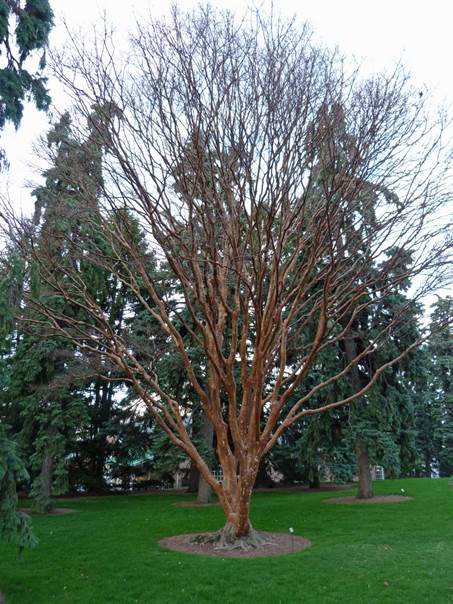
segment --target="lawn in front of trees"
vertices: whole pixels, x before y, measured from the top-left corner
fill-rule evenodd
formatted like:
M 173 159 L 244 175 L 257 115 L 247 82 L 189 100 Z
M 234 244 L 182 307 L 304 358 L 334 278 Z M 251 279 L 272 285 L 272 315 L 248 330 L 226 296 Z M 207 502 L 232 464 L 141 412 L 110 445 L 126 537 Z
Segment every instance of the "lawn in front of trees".
M 218 529 L 225 522 L 221 507 L 199 508 L 177 507 L 172 505 L 175 501 L 189 499 L 188 495 L 168 495 L 118 496 L 58 501 L 58 506 L 76 508 L 77 514 L 33 517 L 33 524 L 40 543 L 38 547 L 19 556 L 15 547 L 0 542 L 0 591 L 5 594 L 7 604 L 104 604 L 253 603 L 266 604 L 317 603 L 411 603 L 428 601 L 442 603 L 453 602 L 453 578 L 451 562 L 453 558 L 453 490 L 447 479 L 406 479 L 374 483 L 377 494 L 401 493 L 402 488 L 413 500 L 397 504 L 356 505 L 324 505 L 324 499 L 354 492 L 264 492 L 253 495 L 252 522 L 257 529 L 286 532 L 290 527 L 313 542 L 310 549 L 287 556 L 251 559 L 227 559 L 196 556 L 163 550 L 157 542 L 165 536 Z

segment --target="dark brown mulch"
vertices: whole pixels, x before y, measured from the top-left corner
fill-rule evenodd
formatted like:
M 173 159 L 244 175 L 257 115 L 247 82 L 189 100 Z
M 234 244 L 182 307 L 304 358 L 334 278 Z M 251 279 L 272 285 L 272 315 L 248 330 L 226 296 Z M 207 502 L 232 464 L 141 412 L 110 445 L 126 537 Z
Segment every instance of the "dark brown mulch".
M 307 485 L 288 485 L 269 487 L 258 488 L 254 489 L 254 492 L 288 493 L 295 492 L 305 492 L 310 493 L 323 492 L 327 492 L 350 489 L 353 485 L 347 484 L 321 483 L 320 488 L 311 488 Z M 183 501 L 174 503 L 175 506 L 188 507 L 201 507 L 199 508 L 221 505 L 217 502 L 213 502 L 206 504 L 199 503 L 195 500 L 190 501 Z
M 328 492 L 340 490 L 347 490 L 352 488 L 354 486 L 350 484 L 321 483 L 320 487 L 313 488 L 306 485 L 283 485 L 279 486 L 277 483 L 274 487 L 258 488 L 254 489 L 254 492 L 277 492 L 281 493 L 296 492 L 301 492 L 299 491 L 310 493 L 324 492 Z
M 53 508 L 48 512 L 39 512 L 35 511 L 30 508 L 18 508 L 18 511 L 23 512 L 29 515 L 49 516 L 56 515 L 61 515 L 65 514 L 74 513 L 78 511 L 78 510 L 70 508 L 58 507 L 60 508 Z M 0 603 L 1 604 L 1 599 Z
M 371 498 L 367 499 L 360 499 L 354 496 L 342 497 L 336 497 L 323 500 L 324 503 L 335 504 L 347 504 L 351 505 L 388 503 L 400 503 L 414 499 L 412 497 L 397 495 L 382 495 L 380 496 L 375 496 Z
M 207 507 L 220 506 L 220 503 L 218 502 L 201 503 L 196 501 L 181 501 L 173 503 L 174 506 L 183 507 L 194 507 L 203 508 Z
M 200 555 L 214 556 L 224 558 L 251 558 L 284 555 L 304 550 L 311 546 L 311 542 L 303 537 L 282 533 L 259 532 L 268 540 L 273 542 L 260 548 L 253 549 L 246 551 L 240 549 L 226 550 L 215 550 L 213 543 L 194 543 L 190 540 L 199 534 L 195 533 L 175 536 L 163 539 L 158 543 L 163 547 L 175 551 Z M 213 533 L 205 533 L 208 535 Z

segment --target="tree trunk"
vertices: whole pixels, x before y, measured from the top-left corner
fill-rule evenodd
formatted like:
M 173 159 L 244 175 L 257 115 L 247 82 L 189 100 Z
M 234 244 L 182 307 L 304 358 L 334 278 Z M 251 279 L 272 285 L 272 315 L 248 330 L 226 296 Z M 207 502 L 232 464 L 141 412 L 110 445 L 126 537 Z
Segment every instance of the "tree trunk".
M 258 464 L 249 464 L 248 460 L 243 460 L 240 476 L 237 476 L 232 467 L 228 468 L 224 468 L 224 479 L 221 500 L 224 510 L 226 518 L 226 523 L 223 532 L 237 539 L 248 539 L 250 534 L 253 538 L 256 532 L 252 529 L 250 521 L 250 511 L 251 497 L 256 478 L 258 471 Z
M 317 466 L 313 466 L 310 470 L 309 475 L 309 488 L 311 489 L 320 488 L 320 477 L 319 470 Z
M 91 441 L 89 444 L 88 453 L 90 460 L 88 467 L 89 468 L 87 486 L 90 492 L 102 494 L 108 492 L 109 488 L 106 482 L 105 475 L 105 463 L 110 451 L 105 432 L 105 427 L 111 418 L 112 414 L 114 387 L 112 382 L 106 382 L 99 377 L 94 384 L 94 403 L 92 411 L 93 414 L 91 424 Z
M 191 464 L 189 476 L 189 481 L 188 492 L 191 493 L 196 493 L 198 490 L 198 488 L 200 473 L 198 469 L 195 464 L 195 463 L 192 462 Z
M 226 524 L 221 530 L 213 534 L 211 533 L 198 535 L 192 539 L 193 542 L 200 543 L 212 543 L 215 549 L 240 549 L 245 551 L 263 546 L 268 543 L 251 525 L 249 518 L 250 508 L 250 501 L 253 484 L 252 482 L 247 483 L 234 481 L 234 494 L 223 491 L 221 498 L 226 517 Z
M 193 541 L 197 543 L 212 543 L 215 549 L 240 549 L 246 551 L 273 544 L 268 539 L 253 528 L 249 520 L 251 495 L 257 472 L 257 468 L 253 469 L 249 468 L 248 472 L 243 473 L 250 478 L 236 480 L 236 475 L 231 482 L 228 475 L 226 482 L 232 490 L 223 490 L 219 494 L 226 516 L 226 524 L 221 530 L 215 533 L 202 534 L 195 537 Z
M 263 458 L 260 462 L 257 477 L 254 488 L 271 488 L 274 486 L 274 482 L 268 472 L 265 462 Z
M 201 504 L 206 504 L 212 502 L 213 498 L 213 492 L 211 487 L 201 474 L 199 477 L 197 496 L 197 502 Z
M 373 490 L 371 472 L 367 445 L 358 438 L 355 444 L 357 458 L 358 480 L 358 487 L 357 498 L 362 499 L 368 499 L 373 497 Z M 344 343 L 345 347 L 346 359 L 349 364 L 353 360 L 358 356 L 357 343 L 351 331 L 345 339 Z M 353 389 L 356 392 L 360 390 L 361 382 L 359 371 L 356 364 L 350 371 L 350 378 Z M 355 404 L 356 408 L 362 403 L 359 398 Z M 354 413 L 354 406 L 350 412 Z
M 356 446 L 358 477 L 358 487 L 357 498 L 362 499 L 368 499 L 373 497 L 373 488 L 370 465 L 369 462 L 368 450 L 366 446 L 363 442 L 357 440 Z
M 33 509 L 41 513 L 49 512 L 52 506 L 51 495 L 52 495 L 53 459 L 48 449 L 46 449 L 42 461 L 40 474 L 37 478 L 33 490 L 33 496 L 34 500 L 33 505 Z
M 430 453 L 431 452 L 425 451 L 425 477 L 430 478 L 431 478 L 431 461 L 432 457 Z
M 234 511 L 229 513 L 227 516 L 227 523 L 224 529 L 225 530 L 233 535 L 238 539 L 243 538 L 248 536 L 251 529 L 250 518 L 249 520 L 250 510 L 250 500 L 251 490 L 248 497 L 247 497 L 242 494 L 237 498 L 236 504 L 234 507 Z
M 204 413 L 203 413 L 201 418 L 200 435 L 205 447 L 211 452 L 212 448 L 214 431 L 211 423 Z M 213 494 L 211 486 L 209 484 L 200 473 L 199 476 L 197 498 L 197 502 L 203 504 L 210 503 L 213 498 Z
M 221 451 L 218 450 L 223 471 L 223 479 L 221 483 L 212 480 L 212 474 L 208 479 L 206 461 L 199 468 L 200 472 L 211 485 L 218 496 L 224 511 L 226 522 L 224 527 L 219 532 L 197 535 L 192 541 L 212 543 L 216 549 L 234 549 L 239 548 L 244 550 L 257 547 L 263 543 L 264 539 L 252 528 L 249 517 L 250 513 L 251 494 L 257 477 L 259 461 L 255 451 L 251 451 L 239 459 L 232 456 L 222 459 Z

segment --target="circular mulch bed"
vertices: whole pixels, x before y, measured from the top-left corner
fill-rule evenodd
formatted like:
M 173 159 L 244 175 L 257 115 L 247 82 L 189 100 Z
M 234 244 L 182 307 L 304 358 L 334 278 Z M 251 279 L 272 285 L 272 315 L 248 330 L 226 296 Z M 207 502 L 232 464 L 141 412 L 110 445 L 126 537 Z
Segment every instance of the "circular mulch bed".
M 310 547 L 312 542 L 302 537 L 283 533 L 259 532 L 264 535 L 271 543 L 260 548 L 245 551 L 240 549 L 228 550 L 223 549 L 221 550 L 215 549 L 213 543 L 194 543 L 190 540 L 200 533 L 180 535 L 163 539 L 159 541 L 159 545 L 165 548 L 180 552 L 201 555 L 214 556 L 224 558 L 251 558 L 283 555 L 301 551 Z M 213 533 L 206 533 L 207 536 Z
M 182 507 L 189 507 L 202 508 L 216 506 L 220 506 L 219 502 L 202 503 L 195 501 L 179 501 L 181 502 L 176 502 L 172 505 Z
M 338 497 L 331 498 L 323 500 L 324 503 L 335 504 L 347 504 L 351 505 L 369 504 L 392 503 L 400 503 L 414 499 L 412 497 L 397 495 L 383 495 L 381 496 L 375 496 L 371 498 L 367 499 L 360 499 L 354 496 Z
M 77 509 L 58 507 L 60 508 L 53 508 L 48 512 L 41 512 L 35 511 L 29 508 L 18 508 L 18 511 L 23 512 L 29 515 L 49 516 L 50 515 L 61 515 L 65 514 L 74 513 L 78 511 Z M 0 603 L 1 604 L 1 600 Z
M 255 488 L 254 492 L 288 493 L 295 492 L 304 492 L 309 493 L 326 492 L 346 490 L 353 488 L 353 484 L 350 483 L 344 484 L 320 483 L 322 484 L 318 487 L 311 487 L 307 485 L 293 485 L 279 486 L 277 485 L 271 488 Z

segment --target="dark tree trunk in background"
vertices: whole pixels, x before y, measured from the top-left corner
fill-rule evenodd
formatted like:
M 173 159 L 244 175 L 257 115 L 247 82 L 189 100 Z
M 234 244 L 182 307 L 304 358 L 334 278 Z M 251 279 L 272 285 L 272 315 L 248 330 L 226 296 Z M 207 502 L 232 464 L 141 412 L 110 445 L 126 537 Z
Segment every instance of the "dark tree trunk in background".
M 190 467 L 188 492 L 191 493 L 196 493 L 198 490 L 199 478 L 200 474 L 198 469 L 194 463 L 192 462 Z
M 262 459 L 259 466 L 257 478 L 255 484 L 255 488 L 272 488 L 274 485 L 274 483 L 268 472 L 265 461 Z
M 373 497 L 373 488 L 372 479 L 367 446 L 361 441 L 357 441 L 356 444 L 357 464 L 358 474 L 358 488 L 357 497 L 360 499 L 368 499 Z
M 425 451 L 425 477 L 430 478 L 431 478 L 431 461 L 432 457 L 428 451 Z
M 361 499 L 365 499 L 373 497 L 373 489 L 367 444 L 359 439 L 356 440 L 355 447 L 357 459 L 358 481 L 358 487 L 357 498 Z M 358 355 L 358 350 L 357 341 L 351 329 L 348 337 L 346 337 L 344 342 L 345 348 L 346 362 L 349 363 L 355 359 Z M 353 391 L 358 392 L 362 386 L 360 374 L 357 365 L 354 365 L 349 373 Z M 360 406 L 362 402 L 359 398 L 355 405 Z M 354 409 L 351 411 L 354 413 Z
M 38 488 L 34 499 L 33 508 L 40 513 L 49 512 L 52 506 L 51 497 L 52 493 L 53 473 L 53 467 L 54 465 L 52 456 L 47 448 L 42 459 L 41 470 L 38 479 Z
M 105 462 L 110 452 L 105 433 L 105 426 L 112 417 L 114 386 L 112 382 L 107 382 L 99 378 L 94 385 L 94 403 L 91 433 L 91 442 L 89 448 L 89 454 L 90 458 L 89 467 L 89 483 L 87 484 L 89 491 L 96 493 L 103 493 L 108 491 L 109 489 L 105 479 Z
M 214 431 L 211 423 L 204 413 L 203 415 L 202 413 L 200 429 L 200 436 L 204 446 L 210 450 L 212 450 Z M 213 495 L 212 488 L 199 472 L 198 490 L 197 493 L 197 503 L 211 503 Z
M 212 489 L 205 479 L 200 475 L 199 479 L 197 495 L 197 502 L 202 504 L 211 503 L 213 496 Z
M 309 476 L 309 487 L 314 489 L 316 488 L 320 488 L 320 476 L 318 467 L 314 466 L 310 469 Z

